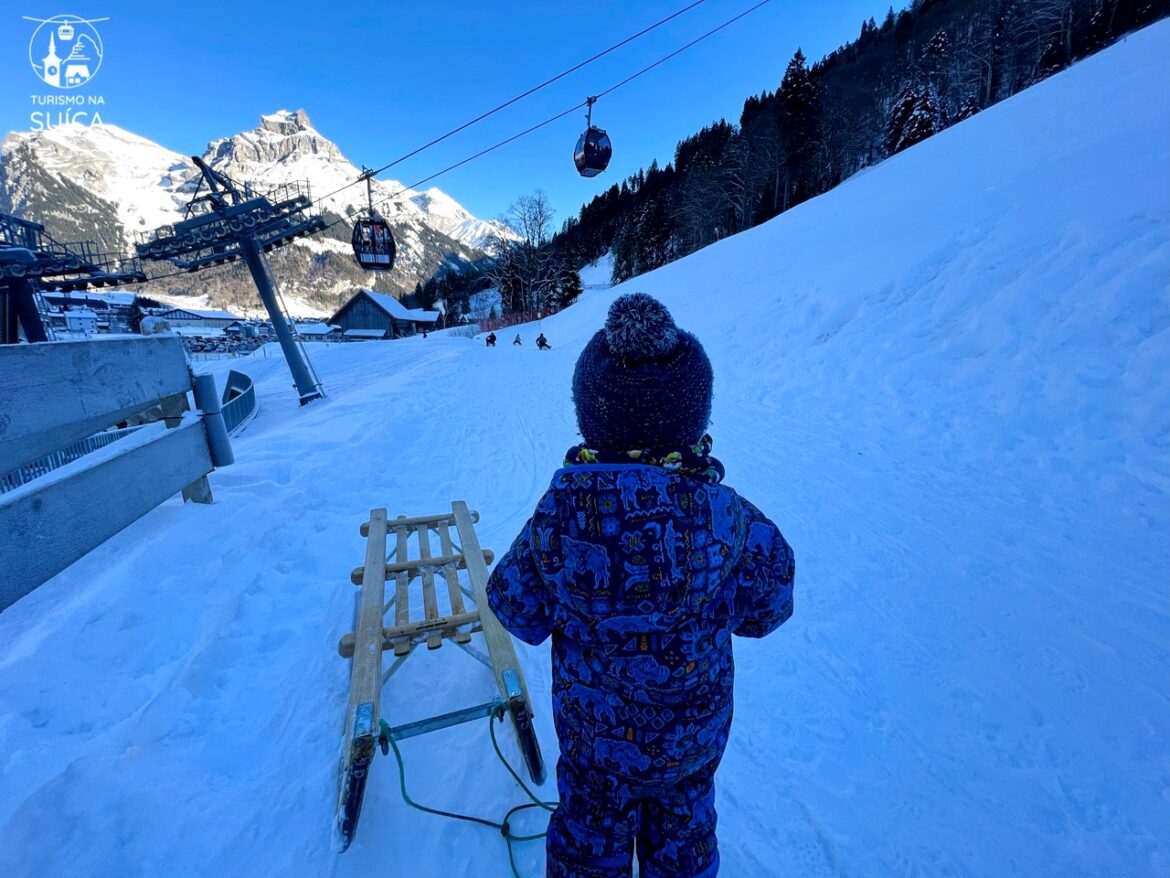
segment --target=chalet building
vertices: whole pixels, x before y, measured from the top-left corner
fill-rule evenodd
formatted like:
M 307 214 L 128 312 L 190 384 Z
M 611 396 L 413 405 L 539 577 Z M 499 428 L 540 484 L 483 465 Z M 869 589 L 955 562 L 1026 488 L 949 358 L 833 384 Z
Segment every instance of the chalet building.
M 340 326 L 346 338 L 371 338 L 369 331 L 359 337 L 350 333 L 354 330 L 372 331 L 380 329 L 383 338 L 398 338 L 411 335 L 424 330 L 429 331 L 435 329 L 441 316 L 438 312 L 407 308 L 397 299 L 392 296 L 362 288 L 330 318 L 329 323 Z
M 129 332 L 129 313 L 135 294 L 121 293 L 66 292 L 50 290 L 42 293 L 42 298 L 49 310 L 49 320 L 53 326 L 67 329 L 67 321 L 64 316 L 66 312 L 82 309 L 92 312 L 97 322 L 96 332 Z
M 216 310 L 202 310 L 183 308 L 173 308 L 158 314 L 174 329 L 199 329 L 222 330 L 234 323 L 238 323 L 242 318 L 229 312 Z

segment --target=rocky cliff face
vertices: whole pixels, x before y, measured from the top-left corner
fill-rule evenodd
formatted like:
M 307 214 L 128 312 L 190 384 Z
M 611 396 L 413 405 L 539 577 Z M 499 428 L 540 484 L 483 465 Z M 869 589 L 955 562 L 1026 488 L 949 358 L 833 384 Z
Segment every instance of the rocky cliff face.
M 327 195 L 318 207 L 326 221 L 342 220 L 314 238 L 299 240 L 271 254 L 273 267 L 285 293 L 330 311 L 359 285 L 399 296 L 445 267 L 459 267 L 482 258 L 493 237 L 508 233 L 496 223 L 478 220 L 437 188 L 417 193 L 392 180 L 374 180 L 373 195 L 378 211 L 391 223 L 400 251 L 393 273 L 365 273 L 353 260 L 349 242 L 351 218 L 366 209 L 366 186 L 358 184 L 335 192 L 360 174 L 335 144 L 316 131 L 304 110 L 263 115 L 256 129 L 210 142 L 202 158 L 217 170 L 262 192 L 286 181 L 308 182 L 314 199 Z M 95 240 L 108 252 L 129 253 L 141 234 L 181 219 L 198 181 L 198 171 L 188 158 L 115 126 L 68 124 L 37 132 L 11 132 L 0 145 L 0 209 L 43 223 L 58 241 Z M 254 303 L 257 296 L 245 268 L 235 264 L 162 280 L 140 288 L 144 294 L 206 295 L 214 306 L 229 308 Z M 170 268 L 159 264 L 149 269 L 160 274 Z

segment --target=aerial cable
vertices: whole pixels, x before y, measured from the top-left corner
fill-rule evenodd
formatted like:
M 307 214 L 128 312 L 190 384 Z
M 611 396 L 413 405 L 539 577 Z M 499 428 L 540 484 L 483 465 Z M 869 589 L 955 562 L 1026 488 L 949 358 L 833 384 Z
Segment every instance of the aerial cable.
M 407 192 L 465 165 L 576 112 L 590 104 L 588 98 L 528 128 L 467 157 L 370 204 L 371 208 L 395 200 Z M 631 75 L 595 95 L 594 99 L 608 95 L 630 83 L 771 2 L 770 0 L 761 1 Z M 335 194 L 345 188 L 367 179 L 375 172 L 364 172 L 359 178 L 329 195 Z M 148 282 L 188 273 L 183 270 L 148 278 Z M 323 232 L 336 225 L 349 222 L 348 218 L 338 218 L 324 227 Z M 675 13 L 672 18 L 699 4 L 695 3 Z M 315 200 L 319 202 L 330 195 Z
M 590 104 L 591 100 L 587 99 L 530 127 L 422 179 L 400 189 L 396 192 L 375 202 L 375 206 L 395 200 L 405 193 L 528 135 Z M 771 2 L 771 0 L 762 0 L 756 4 L 633 74 L 593 96 L 593 100 L 614 92 L 696 45 Z M 349 220 L 340 218 L 325 227 L 325 229 Z
M 372 170 L 364 170 L 362 176 L 317 199 L 318 203 L 360 182 L 368 176 L 375 176 L 459 133 L 592 63 L 660 27 L 705 2 L 707 0 L 696 0 L 692 3 L 565 70 L 466 122 L 383 166 Z
M 743 18 L 767 4 L 772 0 L 762 0 L 760 2 L 698 37 L 674 51 L 605 90 L 594 96 L 593 100 L 606 96 L 645 74 L 711 36 Z

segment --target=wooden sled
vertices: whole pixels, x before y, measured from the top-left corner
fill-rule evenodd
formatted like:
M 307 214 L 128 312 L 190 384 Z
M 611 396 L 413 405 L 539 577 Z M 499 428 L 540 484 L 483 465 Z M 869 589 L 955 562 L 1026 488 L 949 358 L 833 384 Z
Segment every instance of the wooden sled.
M 351 582 L 361 587 L 355 614 L 355 631 L 342 637 L 337 648 L 341 656 L 352 660 L 335 825 L 336 844 L 341 852 L 349 847 L 357 827 L 369 769 L 378 748 L 387 753 L 390 738 L 400 740 L 489 716 L 502 708 L 509 716 L 530 777 L 540 785 L 547 775 L 532 721 L 533 714 L 526 684 L 511 638 L 487 604 L 488 566 L 494 554 L 481 548 L 473 526 L 479 515 L 469 511 L 465 501 L 453 501 L 451 513 L 388 520 L 386 509 L 374 509 L 360 531 L 367 539 L 365 565 L 352 571 Z M 393 727 L 382 719 L 380 704 L 381 689 L 417 646 L 424 642 L 429 650 L 440 648 L 449 638 L 491 669 L 499 692 L 498 699 Z M 421 577 L 422 618 L 412 618 L 409 588 L 414 577 Z M 448 615 L 439 615 L 435 577 L 444 579 L 450 608 Z M 471 646 L 472 634 L 482 632 L 489 655 L 485 656 Z M 395 659 L 384 673 L 383 651 L 393 651 Z M 387 576 L 392 578 L 395 593 L 386 601 Z M 385 615 L 393 608 L 393 625 L 387 628 Z M 437 555 L 431 543 L 432 533 L 437 536 Z M 474 601 L 473 609 L 466 608 L 465 596 Z M 387 556 L 388 537 L 392 537 L 393 547 Z

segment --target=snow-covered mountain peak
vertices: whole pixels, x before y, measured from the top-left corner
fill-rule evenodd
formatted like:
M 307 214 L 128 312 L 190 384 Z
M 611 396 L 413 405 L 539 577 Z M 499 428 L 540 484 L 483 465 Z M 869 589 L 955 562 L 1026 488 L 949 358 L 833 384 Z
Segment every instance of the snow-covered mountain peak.
M 312 129 L 312 124 L 304 109 L 292 111 L 282 109 L 272 114 L 265 114 L 261 116 L 261 128 L 278 134 L 286 135 L 293 134 Z
M 436 187 L 432 187 L 410 199 L 423 210 L 433 215 L 447 217 L 460 220 L 471 218 L 470 214 L 456 201 Z
M 312 126 L 307 114 L 303 109 L 292 112 L 283 109 L 275 113 L 262 115 L 258 126 L 252 130 L 210 141 L 204 159 L 214 164 L 226 161 L 261 165 L 288 164 L 307 157 L 318 157 L 325 162 L 343 165 L 346 170 L 353 168 L 335 144 L 323 136 Z M 274 175 L 283 178 L 285 174 Z
M 478 249 L 490 252 L 498 248 L 500 240 L 515 240 L 519 237 L 505 224 L 497 220 L 479 220 L 451 197 L 436 187 L 432 187 L 423 192 L 412 195 L 409 202 L 429 217 L 431 224 L 441 229 L 450 236 Z

